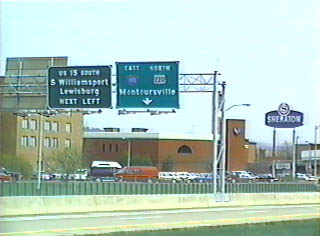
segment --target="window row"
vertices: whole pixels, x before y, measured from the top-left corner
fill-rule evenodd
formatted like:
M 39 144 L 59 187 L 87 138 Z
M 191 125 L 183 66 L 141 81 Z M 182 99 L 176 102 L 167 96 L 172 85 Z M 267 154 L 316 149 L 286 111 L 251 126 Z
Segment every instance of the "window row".
M 60 130 L 60 126 L 58 122 L 56 121 L 45 121 L 43 127 L 44 131 L 48 131 L 57 132 Z M 37 120 L 31 119 L 23 119 L 21 124 L 23 129 L 37 130 Z M 70 133 L 72 132 L 72 124 L 70 123 L 66 123 L 65 126 L 65 132 Z
M 23 136 L 21 139 L 21 145 L 27 147 L 36 147 L 36 137 L 34 136 Z
M 102 147 L 102 152 L 119 152 L 120 150 L 120 145 L 118 144 L 103 144 Z
M 102 144 L 102 152 L 119 152 L 120 150 L 120 145 L 118 144 Z M 193 153 L 192 149 L 189 146 L 183 145 L 179 147 L 177 151 L 178 154 L 187 155 L 191 154 Z
M 23 119 L 21 125 L 22 125 L 22 129 L 27 129 L 36 130 L 37 128 L 37 121 L 33 119 L 29 120 L 27 119 Z
M 21 145 L 25 147 L 36 147 L 37 145 L 37 137 L 33 136 L 22 136 L 21 139 Z M 61 140 L 60 140 L 57 138 L 53 138 L 45 137 L 43 141 L 43 146 L 46 148 L 58 148 L 60 145 Z M 72 142 L 71 144 L 71 139 L 65 139 L 64 142 L 64 147 L 67 148 L 71 148 Z

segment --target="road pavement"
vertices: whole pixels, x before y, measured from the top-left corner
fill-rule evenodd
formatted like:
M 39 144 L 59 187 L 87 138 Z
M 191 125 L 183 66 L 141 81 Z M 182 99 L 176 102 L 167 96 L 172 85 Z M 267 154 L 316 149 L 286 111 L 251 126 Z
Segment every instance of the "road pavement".
M 133 230 L 147 230 L 176 228 L 206 226 L 268 222 L 320 218 L 320 204 L 314 205 L 258 206 L 214 208 L 192 209 L 167 210 L 147 211 L 111 212 L 72 214 L 29 216 L 5 217 L 0 219 L 0 236 L 8 235 L 31 235 L 44 236 L 49 235 L 53 236 L 62 235 L 67 235 L 96 234 L 104 232 L 126 231 Z

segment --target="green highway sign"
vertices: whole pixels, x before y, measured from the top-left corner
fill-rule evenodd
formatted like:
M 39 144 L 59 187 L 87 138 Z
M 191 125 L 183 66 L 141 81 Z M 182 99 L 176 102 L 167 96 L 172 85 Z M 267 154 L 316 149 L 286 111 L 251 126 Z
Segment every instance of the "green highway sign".
M 179 62 L 176 61 L 172 62 L 116 62 L 117 74 L 117 108 L 179 108 Z
M 109 108 L 111 107 L 111 66 L 71 66 L 69 67 L 50 67 L 48 73 L 48 107 L 52 109 L 73 109 Z

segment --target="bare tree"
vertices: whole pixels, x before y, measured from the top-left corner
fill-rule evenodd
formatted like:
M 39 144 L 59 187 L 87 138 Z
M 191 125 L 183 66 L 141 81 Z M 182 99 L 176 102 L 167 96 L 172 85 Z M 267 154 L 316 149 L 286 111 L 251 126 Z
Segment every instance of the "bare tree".
M 87 167 L 87 162 L 85 158 L 83 156 L 81 152 L 80 152 L 76 149 L 65 149 L 65 150 L 57 152 L 52 155 L 48 161 L 48 164 L 51 170 L 56 172 L 65 174 L 69 175 L 73 173 L 78 169 L 82 168 Z

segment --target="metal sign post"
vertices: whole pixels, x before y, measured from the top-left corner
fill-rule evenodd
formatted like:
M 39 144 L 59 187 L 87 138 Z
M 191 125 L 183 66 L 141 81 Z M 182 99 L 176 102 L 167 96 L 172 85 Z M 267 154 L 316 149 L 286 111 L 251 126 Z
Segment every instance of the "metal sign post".
M 293 129 L 292 142 L 293 143 L 292 146 L 292 179 L 295 180 L 296 170 L 296 133 L 295 129 Z

